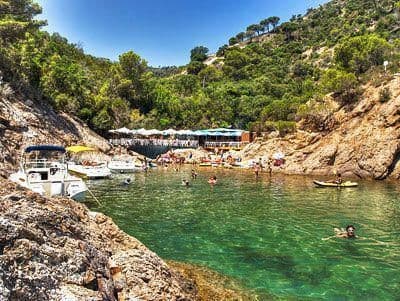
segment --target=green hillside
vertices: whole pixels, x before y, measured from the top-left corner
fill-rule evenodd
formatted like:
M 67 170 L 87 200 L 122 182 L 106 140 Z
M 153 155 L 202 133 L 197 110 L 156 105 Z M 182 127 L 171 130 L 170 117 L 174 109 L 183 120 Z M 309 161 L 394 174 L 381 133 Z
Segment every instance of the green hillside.
M 42 10 L 31 0 L 0 0 L 0 70 L 4 80 L 33 100 L 50 102 L 56 109 L 74 114 L 86 122 L 99 133 L 120 126 L 156 128 L 193 128 L 234 126 L 246 129 L 259 130 L 277 129 L 284 133 L 294 129 L 296 120 L 307 119 L 310 127 L 319 123 L 319 113 L 325 95 L 331 94 L 340 105 L 350 105 L 357 102 L 364 83 L 384 77 L 383 61 L 389 61 L 389 72 L 398 72 L 400 48 L 400 2 L 388 0 L 335 0 L 317 8 L 309 9 L 306 14 L 293 16 L 289 22 L 279 24 L 279 18 L 267 17 L 258 24 L 249 25 L 245 32 L 239 33 L 229 40 L 230 46 L 222 46 L 211 64 L 205 64 L 209 50 L 201 45 L 191 51 L 191 61 L 186 67 L 149 68 L 146 61 L 133 52 L 121 53 L 118 63 L 85 54 L 79 46 L 70 43 L 58 34 L 51 35 L 40 28 L 46 23 L 34 19 Z M 389 97 L 390 91 L 381 91 L 383 102 Z

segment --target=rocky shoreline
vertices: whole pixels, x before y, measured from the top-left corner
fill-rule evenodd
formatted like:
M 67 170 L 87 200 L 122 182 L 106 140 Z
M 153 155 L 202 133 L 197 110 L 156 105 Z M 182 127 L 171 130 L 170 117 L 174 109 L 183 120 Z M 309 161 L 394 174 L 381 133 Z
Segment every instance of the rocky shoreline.
M 29 300 L 98 301 L 159 300 L 256 300 L 255 296 L 245 292 L 234 282 L 206 269 L 176 262 L 165 262 L 136 239 L 121 231 L 110 218 L 100 213 L 89 211 L 86 206 L 66 198 L 46 198 L 20 187 L 13 183 L 0 177 L 0 300 L 20 301 Z
M 161 259 L 137 240 L 121 231 L 111 219 L 102 214 L 89 211 L 85 206 L 65 198 L 46 198 L 21 188 L 6 180 L 0 179 L 0 209 L 2 213 L 0 219 L 0 300 L 119 300 L 199 300 L 195 284 L 173 270 Z

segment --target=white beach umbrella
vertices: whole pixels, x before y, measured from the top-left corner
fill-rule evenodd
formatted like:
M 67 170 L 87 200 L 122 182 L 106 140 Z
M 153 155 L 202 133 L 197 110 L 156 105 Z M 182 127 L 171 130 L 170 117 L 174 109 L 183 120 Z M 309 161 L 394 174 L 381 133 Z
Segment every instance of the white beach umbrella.
M 177 134 L 177 131 L 171 128 L 162 132 L 164 136 L 165 135 L 173 135 Z
M 194 132 L 190 130 L 181 130 L 177 131 L 177 134 L 180 135 L 187 135 L 191 136 L 189 135 L 194 135 Z
M 152 130 L 147 131 L 147 135 L 158 135 L 162 134 L 162 132 L 156 129 L 152 129 Z
M 143 128 L 139 129 L 136 131 L 136 134 L 141 135 L 146 135 L 147 134 L 147 130 Z
M 283 153 L 279 152 L 275 153 L 274 153 L 272 157 L 273 157 L 273 159 L 279 160 L 284 158 L 285 156 Z
M 115 132 L 125 134 L 130 134 L 130 130 L 128 128 L 124 127 L 116 130 L 115 131 Z

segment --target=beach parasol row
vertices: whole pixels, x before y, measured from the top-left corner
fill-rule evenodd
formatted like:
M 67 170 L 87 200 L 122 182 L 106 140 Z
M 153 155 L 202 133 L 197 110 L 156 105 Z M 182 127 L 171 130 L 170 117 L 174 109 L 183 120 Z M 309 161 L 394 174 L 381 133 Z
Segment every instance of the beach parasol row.
M 213 136 L 236 137 L 240 137 L 244 131 L 237 129 L 227 129 L 223 128 L 203 130 L 198 130 L 194 131 L 190 130 L 175 130 L 171 128 L 166 130 L 161 131 L 156 129 L 147 130 L 143 128 L 139 129 L 133 129 L 131 130 L 125 127 L 118 129 L 108 131 L 111 133 L 124 134 L 128 135 L 151 136 L 159 135 L 168 136 Z

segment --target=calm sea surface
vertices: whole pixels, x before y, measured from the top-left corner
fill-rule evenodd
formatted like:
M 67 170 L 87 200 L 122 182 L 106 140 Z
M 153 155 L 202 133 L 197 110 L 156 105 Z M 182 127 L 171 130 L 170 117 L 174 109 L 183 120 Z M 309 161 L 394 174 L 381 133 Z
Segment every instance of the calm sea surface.
M 132 184 L 128 186 L 121 185 L 125 176 L 117 176 L 110 180 L 88 182 L 89 186 L 102 203 L 103 207 L 97 207 L 91 203 L 91 209 L 103 212 L 112 217 L 123 230 L 137 238 L 163 258 L 205 266 L 237 280 L 246 288 L 257 294 L 270 294 L 280 299 L 305 300 L 400 300 L 400 183 L 361 182 L 358 188 L 339 189 L 335 188 L 315 188 L 311 178 L 274 176 L 270 178 L 264 173 L 257 181 L 251 172 L 237 170 L 199 169 L 199 176 L 193 182 L 190 178 L 190 167 L 178 172 L 159 169 L 146 174 L 142 173 L 131 175 Z M 333 235 L 333 227 L 344 227 L 348 224 L 354 224 L 360 239 L 322 239 Z M 215 174 L 218 178 L 218 184 L 212 189 L 206 179 Z M 192 185 L 188 188 L 181 186 L 181 179 L 190 179 Z

